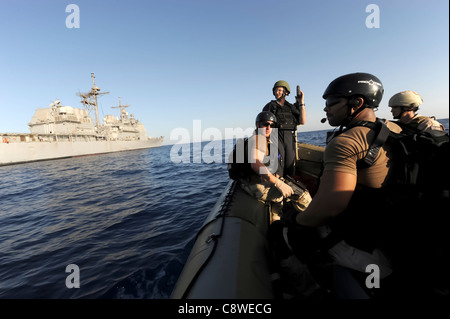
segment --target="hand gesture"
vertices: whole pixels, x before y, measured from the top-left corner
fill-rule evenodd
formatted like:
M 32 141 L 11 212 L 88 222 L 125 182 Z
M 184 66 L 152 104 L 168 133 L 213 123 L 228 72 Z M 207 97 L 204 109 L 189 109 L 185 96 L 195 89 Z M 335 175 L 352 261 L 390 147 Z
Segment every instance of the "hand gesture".
M 300 105 L 304 104 L 304 95 L 302 91 L 301 92 L 300 87 L 301 86 L 297 85 L 297 91 L 296 100 Z

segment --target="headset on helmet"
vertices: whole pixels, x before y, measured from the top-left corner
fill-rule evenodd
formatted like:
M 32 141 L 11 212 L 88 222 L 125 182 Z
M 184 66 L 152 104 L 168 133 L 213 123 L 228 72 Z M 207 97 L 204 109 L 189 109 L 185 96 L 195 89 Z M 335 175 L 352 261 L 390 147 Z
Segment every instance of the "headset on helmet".
M 342 97 L 362 97 L 364 100 L 366 105 L 373 108 L 378 107 L 381 101 L 384 91 L 381 81 L 374 75 L 367 73 L 352 73 L 337 78 L 330 83 L 323 94 L 323 98 L 327 100 L 327 97 L 332 95 Z M 350 100 L 349 105 L 351 106 L 357 103 Z

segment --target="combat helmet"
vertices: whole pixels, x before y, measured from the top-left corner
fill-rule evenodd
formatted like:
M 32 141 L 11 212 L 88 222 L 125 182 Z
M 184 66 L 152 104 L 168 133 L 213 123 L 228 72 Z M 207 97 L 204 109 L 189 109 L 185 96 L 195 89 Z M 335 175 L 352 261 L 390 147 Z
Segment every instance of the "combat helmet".
M 271 121 L 276 124 L 277 124 L 277 120 L 275 115 L 271 112 L 267 111 L 261 111 L 257 116 L 255 121 L 256 123 L 261 122 Z
M 409 90 L 407 91 L 403 91 L 396 94 L 391 97 L 388 104 L 389 107 L 403 107 L 418 108 L 423 102 L 423 100 L 420 95 L 416 92 Z
M 373 108 L 378 107 L 381 101 L 384 91 L 381 81 L 374 75 L 367 73 L 353 73 L 344 75 L 337 78 L 330 83 L 323 94 L 323 98 L 326 99 L 331 95 L 342 97 L 347 97 L 358 96 L 363 97 L 366 105 Z
M 285 94 L 288 95 L 290 94 L 290 89 L 289 85 L 286 81 L 282 80 L 278 81 L 274 84 L 272 91 L 274 91 L 276 87 L 284 87 L 287 93 Z

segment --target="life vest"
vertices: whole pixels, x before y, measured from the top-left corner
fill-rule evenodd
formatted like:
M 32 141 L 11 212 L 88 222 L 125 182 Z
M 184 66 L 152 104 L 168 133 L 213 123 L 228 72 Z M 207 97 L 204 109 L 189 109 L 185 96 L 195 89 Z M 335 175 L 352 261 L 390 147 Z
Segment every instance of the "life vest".
M 228 167 L 229 177 L 234 180 L 245 179 L 249 179 L 253 175 L 258 175 L 253 170 L 249 161 L 248 154 L 249 149 L 248 142 L 248 138 L 237 140 L 232 152 L 230 154 L 227 169 Z M 281 176 L 284 168 L 284 160 L 281 155 L 282 153 L 279 147 L 282 147 L 281 143 L 278 143 L 278 153 L 277 157 L 278 161 L 278 166 L 276 172 L 273 173 Z M 266 167 L 270 168 L 270 158 L 271 160 L 270 151 L 271 147 L 268 147 L 269 153 L 264 156 L 263 162 Z M 237 154 L 243 151 L 243 156 Z
M 293 106 L 291 104 L 287 103 L 283 106 L 280 106 L 276 108 L 276 115 L 279 127 L 279 129 L 284 130 L 288 130 L 292 131 L 296 129 L 297 125 L 297 122 L 292 111 Z
M 298 122 L 294 114 L 296 111 L 294 105 L 286 101 L 284 106 L 279 105 L 276 101 L 272 101 L 268 103 L 269 107 L 268 110 L 273 113 L 274 113 L 277 119 L 278 129 L 281 130 L 288 130 L 293 131 L 297 129 Z M 266 107 L 263 109 L 266 109 L 267 105 Z

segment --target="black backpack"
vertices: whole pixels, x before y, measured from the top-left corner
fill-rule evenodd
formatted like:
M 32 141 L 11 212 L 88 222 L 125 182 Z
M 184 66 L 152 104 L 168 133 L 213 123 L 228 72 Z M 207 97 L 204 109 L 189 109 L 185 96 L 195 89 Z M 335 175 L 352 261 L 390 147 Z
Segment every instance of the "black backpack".
M 393 155 L 393 173 L 388 184 L 379 191 L 378 196 L 367 196 L 365 202 L 377 208 L 372 216 L 373 226 L 372 236 L 383 238 L 386 251 L 391 257 L 399 285 L 411 288 L 409 293 L 424 296 L 450 296 L 449 251 L 450 233 L 448 229 L 450 222 L 450 214 L 448 214 L 450 185 L 450 150 L 448 133 L 437 131 L 430 133 L 396 122 L 403 129 L 401 133 L 395 133 L 390 131 L 382 120 L 377 119 L 377 123 L 369 122 L 364 122 L 357 124 L 369 127 L 377 131 L 377 137 L 369 149 L 367 156 L 357 165 L 370 166 L 377 154 L 380 147 L 386 143 L 390 148 Z M 367 205 L 365 210 L 371 210 Z
M 372 165 L 380 149 L 385 143 L 389 146 L 393 156 L 394 166 L 393 173 L 388 186 L 395 192 L 404 192 L 410 195 L 414 194 L 418 200 L 432 200 L 436 201 L 444 200 L 449 198 L 450 183 L 449 169 L 450 157 L 449 136 L 447 132 L 436 131 L 432 133 L 420 130 L 409 125 L 396 122 L 402 129 L 402 133 L 395 133 L 389 130 L 383 120 L 377 119 L 376 123 L 363 121 L 355 124 L 358 126 L 365 126 L 378 131 L 377 136 L 370 147 L 366 157 L 358 163 L 358 167 L 368 166 Z

